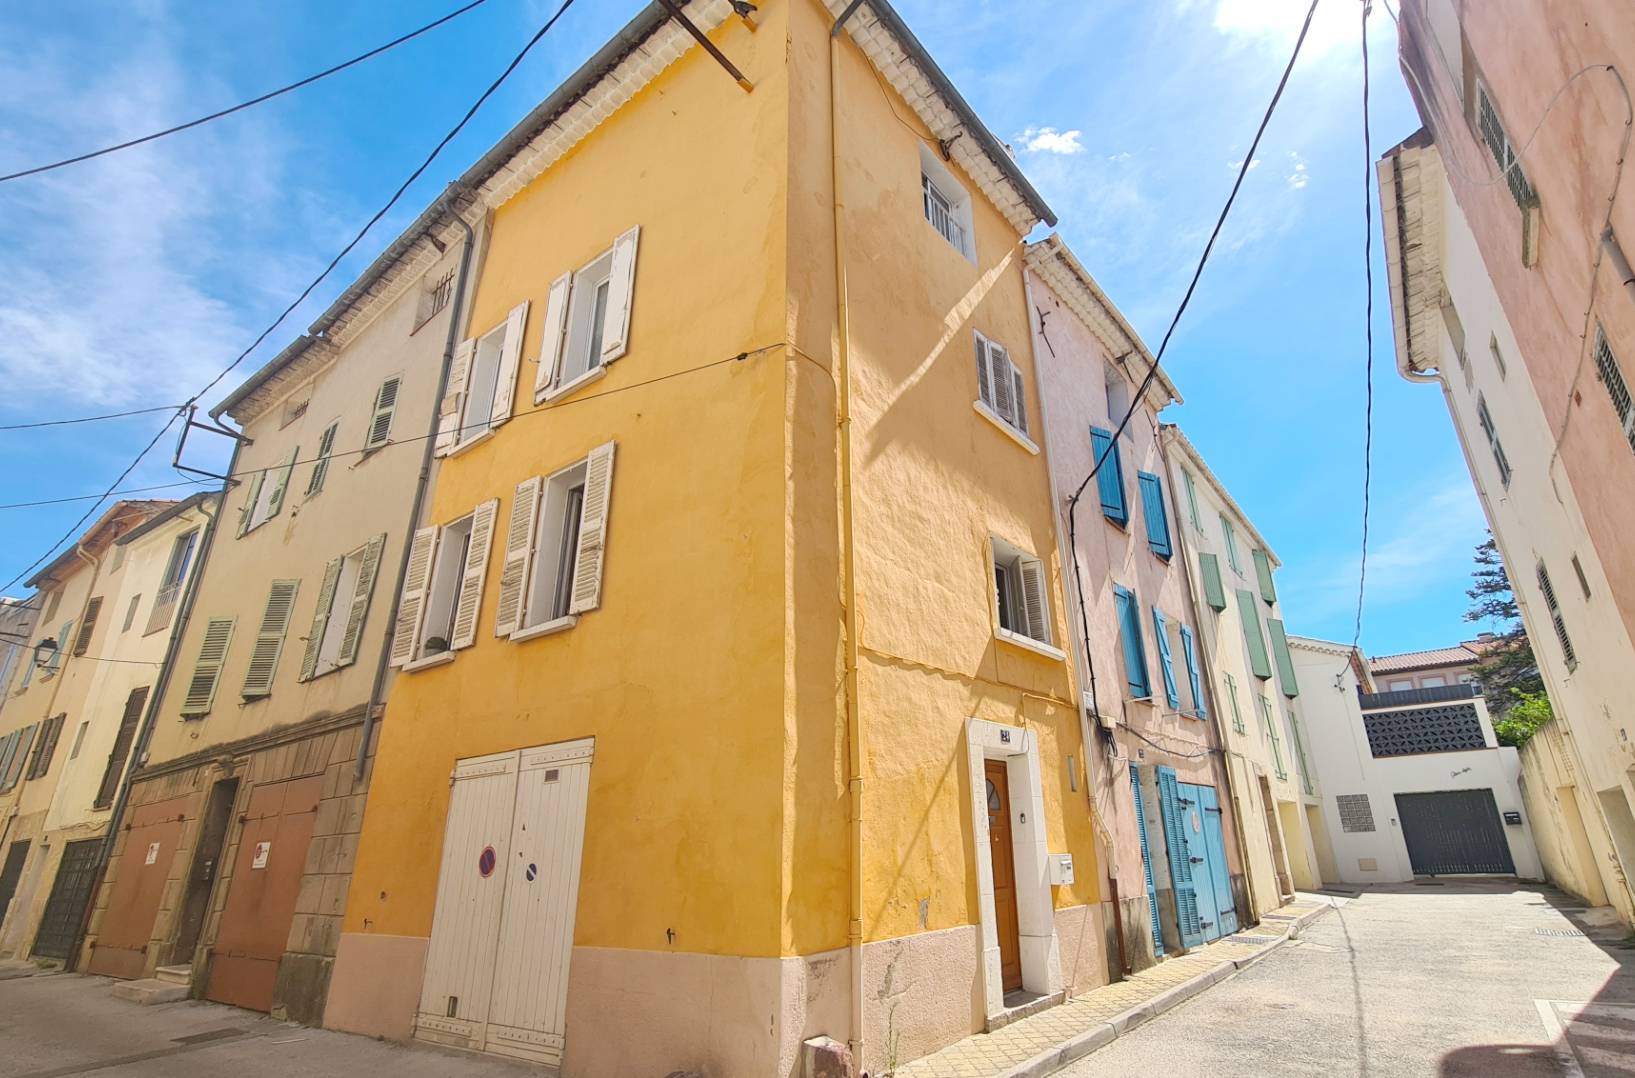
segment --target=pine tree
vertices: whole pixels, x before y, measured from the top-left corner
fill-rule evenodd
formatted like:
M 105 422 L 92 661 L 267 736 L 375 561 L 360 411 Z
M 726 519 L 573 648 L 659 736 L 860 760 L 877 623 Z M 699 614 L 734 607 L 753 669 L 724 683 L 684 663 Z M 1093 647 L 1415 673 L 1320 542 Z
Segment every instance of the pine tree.
M 1504 717 L 1520 697 L 1543 696 L 1544 687 L 1508 576 L 1491 534 L 1476 548 L 1473 586 L 1466 593 L 1473 603 L 1465 616 L 1466 621 L 1491 623 L 1494 627 L 1494 636 L 1473 671 L 1480 682 L 1490 709 L 1498 717 Z

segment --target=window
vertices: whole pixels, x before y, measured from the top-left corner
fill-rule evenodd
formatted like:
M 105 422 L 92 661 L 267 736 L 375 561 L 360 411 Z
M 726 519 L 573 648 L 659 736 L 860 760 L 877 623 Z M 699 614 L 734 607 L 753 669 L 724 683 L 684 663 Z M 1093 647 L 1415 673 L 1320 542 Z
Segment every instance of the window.
M 1246 733 L 1245 725 L 1242 717 L 1237 684 L 1234 678 L 1230 673 L 1225 673 L 1225 677 L 1227 688 L 1227 695 L 1231 706 L 1234 731 L 1240 734 Z
M 1096 471 L 1100 499 L 1104 516 L 1122 528 L 1128 521 L 1128 510 L 1125 499 L 1120 450 L 1110 431 L 1092 426 L 1090 430 L 1092 443 L 1092 464 Z
M 1025 400 L 1025 389 L 1021 372 L 1009 358 L 1007 349 L 979 333 L 974 334 L 979 394 L 977 410 L 993 420 L 1027 438 L 1028 428 Z
M 1478 127 L 1497 165 L 1505 175 L 1506 183 L 1517 205 L 1525 210 L 1537 204 L 1537 197 L 1521 169 L 1519 159 L 1511 143 L 1485 85 L 1479 83 L 1477 89 Z
M 88 652 L 103 603 L 103 597 L 99 596 L 90 599 L 85 610 L 78 635 L 73 644 L 73 656 L 83 656 Z
M 206 624 L 196 661 L 180 711 L 184 717 L 196 717 L 209 713 L 235 624 L 235 618 L 210 618 Z
M 1270 680 L 1272 674 L 1269 657 L 1260 622 L 1259 605 L 1253 594 L 1247 590 L 1239 589 L 1236 594 L 1245 645 L 1248 651 L 1252 673 L 1261 680 Z
M 1577 554 L 1571 556 L 1571 564 L 1581 588 L 1582 594 L 1586 601 L 1591 598 L 1591 589 L 1585 573 Z M 0 678 L 0 686 L 5 682 Z
M 275 580 L 271 583 L 268 597 L 252 650 L 241 692 L 243 699 L 257 699 L 270 695 L 273 678 L 291 617 L 299 580 Z
M 598 607 L 615 448 L 611 442 L 598 447 L 585 458 L 548 476 L 530 478 L 517 486 L 508 525 L 495 635 L 524 638 L 571 626 L 578 615 Z
M 127 547 L 123 544 L 118 544 L 114 549 L 110 566 L 110 571 L 115 572 L 122 568 L 127 555 Z
M 1427 688 L 1442 687 L 1446 685 L 1446 680 L 1440 676 L 1428 676 L 1421 679 L 1419 688 Z
M 38 724 L 32 724 L 10 734 L 0 745 L 4 745 L 4 749 L 0 751 L 0 793 L 14 788 L 21 777 L 28 753 L 33 743 Z
M 1271 642 L 1273 655 L 1276 663 L 1279 681 L 1285 696 L 1291 699 L 1299 695 L 1295 672 L 1283 622 L 1275 618 L 1268 618 L 1266 623 Z
M 510 310 L 505 322 L 476 339 L 467 339 L 458 346 L 452 358 L 445 395 L 441 400 L 435 454 L 442 456 L 473 443 L 510 418 L 512 413 L 518 366 L 529 306 L 527 300 Z M 377 393 L 371 431 L 380 424 L 389 435 L 390 409 L 396 406 L 397 386 L 390 387 L 390 403 L 382 402 L 389 387 L 384 383 Z
M 1415 687 L 1414 683 L 1411 679 L 1391 680 L 1388 685 L 1388 691 L 1404 691 L 1411 690 Z
M 639 225 L 619 236 L 611 247 L 574 272 L 561 275 L 550 285 L 542 341 L 542 350 L 535 385 L 536 404 L 568 392 L 599 374 L 628 351 Z
M 355 663 L 359 651 L 361 636 L 386 539 L 384 532 L 358 548 L 327 563 L 304 653 L 299 680 L 306 681 Z
M 195 529 L 177 537 L 173 543 L 160 588 L 156 595 L 144 635 L 150 634 L 168 627 L 190 567 L 199 532 Z
M 1219 560 L 1216 555 L 1206 552 L 1199 552 L 1198 557 L 1200 573 L 1204 589 L 1204 595 L 1207 605 L 1218 612 L 1226 610 L 1227 604 L 1222 576 L 1219 567 Z
M 993 538 L 991 542 L 995 609 L 1001 638 L 1019 642 L 1023 640 L 1048 647 L 1053 646 L 1044 566 L 1042 562 L 1021 549 L 1001 539 Z
M 922 145 L 920 149 L 922 200 L 924 216 L 938 234 L 968 260 L 975 264 L 971 199 L 949 169 L 928 149 Z
M 1255 566 L 1261 597 L 1268 605 L 1276 603 L 1276 595 L 1273 577 L 1273 573 L 1268 554 L 1265 550 L 1257 548 L 1252 550 L 1252 559 Z
M 1149 547 L 1155 555 L 1167 561 L 1172 555 L 1171 539 L 1161 479 L 1155 474 L 1138 472 L 1138 484 L 1142 497 L 1144 519 Z
M 128 632 L 134 623 L 135 617 L 138 610 L 141 598 L 140 592 L 132 597 L 128 606 L 126 615 L 122 624 L 121 633 Z
M 450 267 L 440 273 L 435 269 L 427 273 L 422 282 L 422 288 L 415 319 L 414 330 L 418 329 L 444 309 L 451 300 L 455 282 L 456 268 Z
M 111 805 L 117 791 L 134 738 L 148 698 L 150 687 L 144 686 L 135 689 L 128 695 L 112 749 L 110 753 L 94 804 L 95 808 L 105 808 Z
M 1223 512 L 1219 518 L 1221 524 L 1230 567 L 1237 574 L 1241 576 L 1243 571 L 1239 558 L 1235 537 L 1235 532 L 1231 522 Z
M 1201 535 L 1204 531 L 1199 511 L 1194 478 L 1190 472 L 1183 468 L 1182 473 L 1188 504 L 1190 522 L 1195 531 Z
M 246 499 L 241 508 L 238 530 L 240 536 L 252 531 L 277 515 L 281 510 L 290 477 L 299 454 L 299 446 L 295 446 L 282 463 L 269 468 L 257 469 L 248 486 Z
M 60 588 L 48 593 L 45 602 L 45 606 L 40 621 L 47 622 L 51 621 L 60 603 L 62 592 Z
M 61 669 L 65 655 L 72 643 L 73 619 L 69 619 L 60 626 L 52 640 L 55 646 L 50 653 L 47 663 L 41 672 L 42 679 L 50 679 Z
M 402 379 L 400 375 L 394 375 L 385 379 L 378 388 L 373 402 L 371 417 L 365 444 L 365 451 L 372 451 L 383 447 L 388 444 L 393 419 Z
M 1368 796 L 1364 793 L 1351 795 L 1337 795 L 1335 800 L 1343 831 L 1356 833 L 1376 831 Z
M 1463 374 L 1466 387 L 1470 388 L 1473 383 L 1473 375 L 1467 352 L 1466 337 L 1461 319 L 1449 294 L 1444 290 L 1441 296 L 1440 313 L 1458 364 Z
M 1189 626 L 1177 623 L 1176 627 L 1187 676 L 1181 687 L 1183 698 L 1181 713 L 1201 721 L 1207 720 L 1208 712 L 1202 689 L 1202 676 L 1193 632 Z
M 1598 324 L 1595 346 L 1595 356 L 1598 376 L 1614 409 L 1627 441 L 1635 450 L 1635 406 L 1617 358 L 1612 351 L 1602 328 Z
M 520 340 L 514 342 L 508 339 L 507 325 L 503 324 L 477 340 L 465 369 L 456 446 L 470 442 L 491 430 L 497 423 L 496 407 L 501 403 L 502 372 L 509 350 L 520 348 Z M 514 358 L 509 365 L 509 374 L 515 375 Z M 508 410 L 510 401 L 504 400 Z M 509 397 L 509 388 L 503 396 Z
M 1127 690 L 1132 699 L 1150 699 L 1152 694 L 1146 663 L 1137 602 L 1133 592 L 1115 584 L 1115 606 L 1120 629 L 1120 641 L 1125 670 Z
M 1507 488 L 1510 483 L 1512 472 L 1501 443 L 1496 432 L 1496 428 L 1486 405 L 1484 396 L 1478 394 L 1477 407 L 1478 420 L 1485 434 L 1497 467 L 1502 485 Z
M 1497 369 L 1502 379 L 1507 377 L 1507 365 L 1495 335 L 1490 334 L 1490 353 Z
M 1172 649 L 1167 620 L 1158 607 L 1154 606 L 1152 611 L 1155 639 L 1157 644 L 1165 701 L 1169 708 L 1179 710 L 1181 703 L 1173 666 Z
M 1556 594 L 1545 564 L 1540 560 L 1537 565 L 1537 579 L 1558 639 L 1568 670 L 1573 670 L 1577 664 L 1576 655 L 1568 633 L 1564 617 L 1558 603 Z
M 320 438 L 316 460 L 313 465 L 305 492 L 306 498 L 314 496 L 322 491 L 331 457 L 338 428 L 338 420 L 326 427 Z
M 1286 780 L 1288 776 L 1281 752 L 1281 740 L 1277 731 L 1277 721 L 1274 710 L 1264 695 L 1257 692 L 1257 699 L 1260 709 L 1263 732 L 1269 739 L 1273 757 L 1275 775 L 1280 780 Z
M 1116 430 L 1130 410 L 1132 388 L 1124 375 L 1117 367 L 1110 364 L 1104 368 L 1104 387 L 1109 421 Z
M 79 755 L 88 731 L 89 721 L 87 720 L 80 723 L 72 745 L 69 757 L 70 760 L 76 759 Z
M 405 666 L 436 658 L 473 645 L 498 503 L 497 499 L 479 504 L 472 513 L 442 526 L 422 528 L 413 537 L 392 643 L 391 664 Z
M 33 755 L 28 764 L 26 778 L 30 780 L 44 777 L 49 771 L 60 736 L 62 728 L 66 720 L 66 714 L 60 714 L 47 720 L 40 725 L 40 732 L 35 744 Z
M 280 429 L 287 427 L 304 416 L 309 407 L 313 392 L 313 388 L 310 384 L 290 395 L 284 402 L 280 424 Z

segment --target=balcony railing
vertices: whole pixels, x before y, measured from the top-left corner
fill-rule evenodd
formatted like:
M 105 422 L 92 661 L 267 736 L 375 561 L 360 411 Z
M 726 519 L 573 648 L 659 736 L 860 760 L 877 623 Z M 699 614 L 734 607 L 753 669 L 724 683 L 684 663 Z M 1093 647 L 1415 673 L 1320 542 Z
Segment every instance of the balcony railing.
M 1457 684 L 1448 686 L 1370 693 L 1358 692 L 1360 705 L 1363 711 L 1450 702 L 1474 698 L 1480 693 L 1479 687 L 1473 684 Z
M 183 585 L 179 582 L 162 587 L 157 594 L 144 633 L 148 635 L 169 627 Z

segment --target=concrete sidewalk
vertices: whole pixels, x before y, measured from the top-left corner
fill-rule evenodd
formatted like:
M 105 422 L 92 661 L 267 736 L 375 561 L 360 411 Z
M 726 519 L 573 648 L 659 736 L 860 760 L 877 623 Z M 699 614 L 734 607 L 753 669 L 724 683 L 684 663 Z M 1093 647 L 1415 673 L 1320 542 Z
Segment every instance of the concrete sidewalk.
M 972 1035 L 933 1054 L 895 1068 L 890 1078 L 1041 1078 L 1112 1042 L 1118 1037 L 1265 957 L 1314 919 L 1348 900 L 1301 893 L 1293 902 L 1270 913 L 1258 925 L 1142 971 L 1121 982 L 1111 984 L 988 1033 Z

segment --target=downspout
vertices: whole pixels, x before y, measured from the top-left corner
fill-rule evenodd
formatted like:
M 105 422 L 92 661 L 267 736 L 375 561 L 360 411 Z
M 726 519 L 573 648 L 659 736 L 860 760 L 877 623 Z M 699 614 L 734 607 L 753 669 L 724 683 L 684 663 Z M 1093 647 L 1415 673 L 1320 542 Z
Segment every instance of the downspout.
M 1242 817 L 1241 802 L 1232 777 L 1225 730 L 1221 727 L 1221 711 L 1216 698 L 1207 647 L 1200 632 L 1199 646 L 1195 649 L 1204 693 L 1210 700 L 1210 722 L 1222 755 L 1222 769 L 1227 795 L 1235 810 L 1234 836 L 1240 859 L 1249 906 L 1249 921 L 1258 923 L 1256 896 L 1246 837 L 1246 824 Z M 1200 614 L 1191 577 L 1193 560 L 1187 541 L 1187 529 L 1181 524 L 1180 507 L 1173 484 L 1166 484 L 1170 519 L 1175 522 L 1174 530 L 1183 559 L 1182 576 L 1188 610 L 1198 619 Z M 1161 434 L 1158 440 L 1159 451 L 1169 473 L 1166 441 Z
M 845 629 L 844 668 L 849 819 L 849 886 L 848 941 L 851 976 L 851 1034 L 849 1047 L 856 1073 L 863 1073 L 865 1042 L 864 1031 L 862 809 L 862 734 L 859 698 L 859 656 L 854 528 L 854 495 L 852 482 L 851 399 L 848 288 L 843 220 L 844 208 L 837 95 L 840 76 L 840 37 L 845 24 L 863 2 L 852 0 L 831 26 L 830 38 L 829 122 L 831 142 L 832 225 L 835 265 L 838 400 L 837 411 L 844 619 Z
M 143 764 L 160 707 L 176 664 L 176 657 L 190 619 L 199 583 L 204 574 L 217 530 L 226 502 L 226 494 L 235 484 L 233 478 L 244 441 L 235 439 L 225 479 L 213 513 L 207 506 L 209 501 L 202 501 L 197 507 L 208 519 L 197 555 L 167 641 L 161 667 L 148 697 L 141 722 L 120 781 L 104 838 L 93 869 L 93 882 L 75 939 L 69 951 L 69 968 L 76 965 L 94 912 L 107 865 L 128 803 L 134 775 Z
M 364 716 L 357 757 L 354 766 L 354 781 L 361 780 L 365 772 L 377 714 L 382 704 L 393 639 L 415 534 L 420 522 L 429 485 L 440 417 L 440 404 L 446 392 L 452 358 L 459 336 L 469 271 L 475 240 L 473 230 L 454 205 L 462 190 L 452 183 L 444 201 L 450 217 L 465 233 L 455 290 L 450 306 L 450 317 L 427 436 L 424 440 L 422 458 L 402 545 L 402 552 L 391 596 L 391 601 L 369 699 Z

